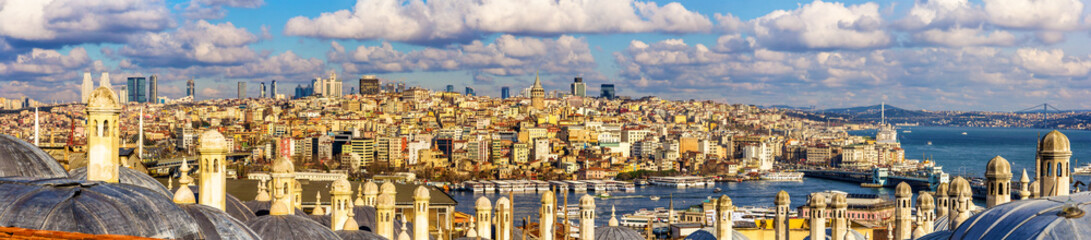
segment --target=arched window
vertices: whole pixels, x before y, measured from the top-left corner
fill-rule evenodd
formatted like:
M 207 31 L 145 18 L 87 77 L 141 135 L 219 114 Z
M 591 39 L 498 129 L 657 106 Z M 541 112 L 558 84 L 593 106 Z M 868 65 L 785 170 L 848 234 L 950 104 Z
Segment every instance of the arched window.
M 1059 162 L 1055 165 L 1057 165 L 1056 169 L 1058 178 L 1059 177 L 1063 177 L 1064 175 L 1064 168 L 1062 168 L 1062 163 Z
M 1047 163 L 1046 164 L 1046 169 L 1045 173 L 1047 177 L 1053 175 L 1052 166 L 1051 164 Z

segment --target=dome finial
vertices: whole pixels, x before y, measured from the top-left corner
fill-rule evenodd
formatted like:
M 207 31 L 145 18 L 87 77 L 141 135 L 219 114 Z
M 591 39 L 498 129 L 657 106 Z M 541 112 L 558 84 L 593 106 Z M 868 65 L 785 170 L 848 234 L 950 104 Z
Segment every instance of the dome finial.
M 188 165 L 188 160 L 184 158 L 183 159 L 182 164 L 180 169 L 181 171 L 181 176 L 179 180 L 179 182 L 182 187 L 190 185 L 193 181 L 194 180 L 190 177 L 189 177 L 188 173 L 191 169 Z
M 343 226 L 342 230 L 350 231 L 354 231 L 359 230 L 359 226 L 357 222 L 356 222 L 354 218 L 355 214 L 351 211 L 349 211 L 347 216 L 348 216 L 347 220 Z
M 255 198 L 256 201 L 270 201 L 271 197 L 268 192 L 266 180 L 261 180 L 258 185 L 258 193 L 256 197 Z
M 412 240 L 407 232 L 406 224 L 407 226 L 408 224 L 408 222 L 406 220 L 405 216 L 403 214 L 402 219 L 401 231 L 398 237 L 398 240 Z
M 172 190 L 173 188 L 173 176 L 169 176 L 168 179 L 168 190 Z
M 316 193 L 316 200 L 315 207 L 312 212 L 312 215 L 325 215 L 321 202 L 321 195 L 320 193 Z
M 467 232 L 466 237 L 469 238 L 477 238 L 476 224 L 475 223 L 476 221 L 474 217 L 471 217 L 470 222 L 469 230 Z
M 173 197 L 173 202 L 177 204 L 192 204 L 196 203 L 195 197 L 193 193 L 189 187 L 183 184 L 175 193 Z
M 608 223 L 608 226 L 613 227 L 619 226 L 618 221 L 616 218 L 616 209 L 614 205 L 612 205 L 611 208 L 611 217 Z

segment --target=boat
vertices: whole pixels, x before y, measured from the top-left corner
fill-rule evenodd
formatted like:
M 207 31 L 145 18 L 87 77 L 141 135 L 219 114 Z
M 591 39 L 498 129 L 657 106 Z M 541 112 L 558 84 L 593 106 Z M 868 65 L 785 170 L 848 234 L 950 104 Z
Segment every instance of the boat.
M 760 179 L 768 181 L 802 181 L 804 174 L 801 172 L 769 172 L 761 175 Z
M 607 199 L 611 198 L 611 195 L 607 192 L 603 192 L 600 194 L 596 195 L 596 197 L 603 199 Z
M 718 193 L 722 192 L 722 189 L 719 188 L 715 188 L 713 191 L 713 193 Z
M 654 201 L 658 201 L 660 198 L 660 196 L 650 196 L 650 200 Z
M 933 142 L 929 141 L 928 140 L 927 145 L 932 145 L 932 143 Z
M 961 135 L 967 135 L 967 132 L 962 132 Z
M 910 130 L 904 130 L 901 132 L 906 133 L 912 133 L 912 131 Z
M 882 188 L 883 186 L 883 184 L 873 183 L 862 183 L 861 182 L 860 187 L 867 188 Z
M 1072 174 L 1085 175 L 1091 175 L 1091 163 L 1089 163 L 1082 166 L 1076 167 L 1072 170 Z

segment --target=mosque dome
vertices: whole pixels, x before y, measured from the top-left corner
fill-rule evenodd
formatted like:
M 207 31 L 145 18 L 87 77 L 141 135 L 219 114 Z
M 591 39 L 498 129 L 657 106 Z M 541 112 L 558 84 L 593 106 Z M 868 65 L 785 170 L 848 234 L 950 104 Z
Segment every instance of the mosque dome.
M 921 192 L 918 196 L 917 200 L 917 204 L 922 208 L 920 209 L 931 210 L 935 208 L 935 206 L 934 199 L 930 193 L 926 192 Z
M 812 193 L 808 204 L 813 208 L 825 208 L 826 206 L 826 201 L 824 195 L 820 193 Z
M 342 240 L 389 240 L 372 232 L 359 230 L 354 231 L 350 230 L 342 230 L 340 231 L 336 231 L 336 234 L 341 237 Z
M 1059 153 L 1070 152 L 1070 143 L 1068 138 L 1062 133 L 1056 130 L 1054 130 L 1043 136 L 1039 144 L 1039 151 L 1046 153 Z
M 199 146 L 200 150 L 208 151 L 209 150 L 215 151 L 220 150 L 226 150 L 227 143 L 225 138 L 219 131 L 215 130 L 209 130 L 204 132 L 199 136 L 199 140 L 200 144 Z
M 594 228 L 595 236 L 595 240 L 620 240 L 641 239 L 645 238 L 637 231 L 627 227 L 611 226 L 606 226 L 602 227 Z
M 0 226 L 95 234 L 105 234 L 174 239 L 196 239 L 200 237 L 197 223 L 168 197 L 156 191 L 133 185 L 77 181 L 69 179 L 53 179 L 33 181 L 14 181 L 0 180 Z
M 946 240 L 950 239 L 951 231 L 947 230 L 936 230 L 933 232 L 916 239 L 917 240 Z
M 48 179 L 49 178 L 68 178 L 68 174 L 60 164 L 51 156 L 37 147 L 27 142 L 9 135 L 0 134 L 0 178 Z
M 366 194 L 373 195 L 377 195 L 379 192 L 378 185 L 371 181 L 369 181 L 363 184 L 363 193 Z
M 335 194 L 339 193 L 344 194 L 351 194 L 352 192 L 352 188 L 351 184 L 347 179 L 341 178 L 342 179 L 335 180 L 331 185 L 331 191 Z
M 733 205 L 731 198 L 726 195 L 720 195 L 722 196 L 718 198 L 717 202 L 718 206 L 723 207 L 729 207 Z
M 896 187 L 895 192 L 895 196 L 898 198 L 908 198 L 912 197 L 912 190 L 909 184 L 905 182 L 900 182 Z
M 327 239 L 334 240 L 341 239 L 338 235 L 329 228 L 322 225 L 306 217 L 295 215 L 267 215 L 254 218 L 245 223 L 264 240 L 289 240 L 293 239 L 308 240 L 320 240 Z
M 778 205 L 789 205 L 791 200 L 789 195 L 786 191 L 782 190 L 776 194 L 775 200 L 775 204 Z
M 594 196 L 593 198 L 591 195 L 586 194 L 582 196 L 579 201 L 581 207 L 586 206 L 593 207 L 595 204 Z
M 831 201 L 832 208 L 847 208 L 848 205 L 846 195 L 848 194 L 844 194 L 838 193 L 840 194 L 833 194 L 833 197 Z
M 174 195 L 165 186 L 150 176 L 146 174 L 124 166 L 118 166 L 119 171 L 119 183 L 133 185 L 153 190 L 169 198 Z M 78 181 L 82 181 L 87 179 L 87 168 L 84 167 L 74 169 L 69 172 L 69 178 Z
M 1010 163 L 1004 158 L 1000 156 L 996 156 L 990 160 L 987 164 L 987 169 L 985 174 L 987 178 L 1011 179 L 1012 173 Z
M 1017 201 L 995 206 L 973 216 L 967 220 L 949 235 L 953 239 L 1081 239 L 1091 235 L 1091 229 L 1085 226 L 1091 226 L 1091 216 L 1085 213 L 1091 210 L 1091 191 L 1064 196 L 1058 196 Z
M 361 230 L 366 231 L 374 232 L 376 222 L 376 218 L 377 214 L 375 208 L 371 206 L 354 206 L 353 209 L 354 216 L 352 218 L 354 219 Z
M 272 207 L 272 201 L 259 201 L 253 200 L 244 202 L 242 203 L 257 217 L 269 215 Z M 296 208 L 294 212 L 295 215 L 306 216 L 310 216 L 305 213 L 302 209 Z
M 949 183 L 940 183 L 937 187 L 935 193 L 937 198 L 942 197 L 948 197 L 949 185 Z
M 226 194 L 225 203 L 225 212 L 232 217 L 236 218 L 238 220 L 243 222 L 247 221 L 256 216 L 253 210 L 234 196 L 230 194 Z M 198 186 L 189 186 L 190 190 L 193 192 L 195 197 L 199 198 L 200 194 Z
M 88 110 L 96 108 L 117 109 L 121 108 L 118 99 L 116 95 L 111 89 L 104 86 L 100 86 L 91 93 L 88 98 L 87 106 Z
M 867 239 L 864 235 L 857 231 L 850 228 L 851 229 L 847 229 L 847 232 L 845 236 L 844 240 L 865 240 Z M 830 228 L 826 228 L 825 232 L 825 240 L 831 240 L 832 238 L 832 229 Z M 803 239 L 806 240 L 811 240 L 810 236 L 808 236 Z
M 200 230 L 203 239 L 212 240 L 225 239 L 232 239 L 245 240 L 249 239 L 260 240 L 261 238 L 245 224 L 243 220 L 235 218 L 220 210 L 209 206 L 198 204 L 187 204 L 179 206 L 195 220 Z
M 711 228 L 706 228 L 704 229 L 698 230 L 692 233 L 685 238 L 685 240 L 715 240 L 718 238 L 711 231 L 715 230 Z M 749 240 L 749 238 L 735 230 L 732 230 L 732 240 Z

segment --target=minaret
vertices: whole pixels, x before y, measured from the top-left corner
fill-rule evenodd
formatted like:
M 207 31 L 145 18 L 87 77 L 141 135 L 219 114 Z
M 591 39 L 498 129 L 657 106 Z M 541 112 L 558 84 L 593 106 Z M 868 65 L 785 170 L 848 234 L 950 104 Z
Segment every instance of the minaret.
M 183 160 L 181 165 L 179 169 L 181 173 L 181 175 L 179 179 L 180 187 L 190 186 L 193 184 L 193 180 L 188 174 L 192 168 L 190 168 L 188 164 L 188 160 L 185 158 L 181 159 Z
M 905 182 L 902 182 L 897 185 L 895 195 L 895 200 L 896 204 L 895 209 L 895 225 L 894 232 L 896 240 L 910 239 L 912 230 L 912 212 L 911 199 L 912 195 L 911 188 L 909 184 Z
M 496 206 L 496 210 L 497 218 L 495 219 L 496 229 L 497 227 L 496 236 L 492 239 L 501 240 L 513 240 L 511 235 L 513 231 L 512 228 L 512 221 L 513 221 L 510 210 L 512 206 L 510 200 L 506 197 L 500 197 L 497 201 Z
M 675 222 L 675 214 L 673 201 L 673 197 L 671 194 L 671 196 L 668 207 L 668 220 L 667 218 L 668 224 L 674 224 Z
M 731 240 L 732 236 L 733 226 L 732 217 L 735 207 L 733 204 L 731 199 L 726 195 L 722 195 L 717 201 L 717 207 L 716 212 L 717 216 L 715 224 L 715 231 L 717 239 L 724 240 Z
M 788 216 L 790 209 L 790 202 L 791 202 L 789 194 L 786 191 L 782 190 L 777 193 L 775 200 L 776 209 L 775 214 L 774 230 L 775 232 L 776 240 L 789 240 L 789 233 Z
M 379 235 L 387 239 L 394 239 L 394 221 L 395 193 L 396 195 L 393 185 L 389 182 L 383 183 L 383 190 L 387 190 L 386 188 L 387 184 L 390 184 L 390 190 L 382 192 L 377 199 L 376 206 L 376 222 L 374 232 Z M 403 222 L 403 227 L 407 224 Z
M 358 187 L 356 194 L 356 198 L 354 201 L 354 206 L 365 206 L 363 198 L 363 185 L 365 184 L 359 184 Z M 374 207 L 373 204 L 372 207 Z
M 825 220 L 825 216 L 826 200 L 822 193 L 811 193 L 810 202 L 810 239 L 826 239 L 825 232 L 826 227 Z
M 948 215 L 948 212 L 950 208 L 949 187 L 949 183 L 940 183 L 935 192 L 935 196 L 937 205 L 936 210 L 936 217 L 937 219 Z
M 368 206 L 375 206 L 376 202 L 376 198 L 379 192 L 378 185 L 373 182 L 369 180 L 368 182 L 364 183 L 363 188 L 363 205 Z
M 323 209 L 321 199 L 321 194 L 320 192 L 316 192 L 316 200 L 314 209 L 312 209 L 312 215 L 320 216 L 321 215 L 325 215 L 325 211 Z
M 34 126 L 34 145 L 36 146 L 40 146 L 39 135 L 39 112 L 37 107 L 35 107 Z
M 477 225 L 477 231 L 478 235 L 483 237 L 488 238 L 492 236 L 490 223 L 492 222 L 491 214 L 492 210 L 492 206 L 490 200 L 483 196 L 477 199 L 475 204 L 476 216 L 476 220 L 482 223 Z
M 595 226 L 594 221 L 595 217 L 595 202 L 594 197 L 586 194 L 581 197 L 579 201 L 580 213 L 580 218 L 579 222 L 580 226 L 579 237 L 580 235 L 580 240 L 590 239 L 594 239 L 594 232 Z
M 973 205 L 972 198 L 972 191 L 969 182 L 961 177 L 956 177 L 951 183 L 949 195 L 954 198 L 951 203 L 951 207 L 948 218 L 950 225 L 949 229 L 957 229 L 959 225 L 968 219 L 971 215 L 970 211 Z
M 1036 168 L 1042 178 L 1038 181 L 1040 185 L 1039 189 L 1041 197 L 1060 196 L 1068 195 L 1071 182 L 1069 168 L 1071 153 L 1069 139 L 1061 132 L 1053 130 L 1041 139 L 1039 143 L 1039 149 L 1037 154 L 1041 163 Z
M 987 165 L 987 170 L 985 174 L 987 190 L 986 203 L 986 207 L 988 208 L 1005 203 L 1010 202 L 1011 198 L 1011 180 L 1012 176 L 1010 164 L 1007 160 L 1000 156 L 996 156 L 989 161 Z
M 200 195 L 200 204 L 210 206 L 226 212 L 226 168 L 225 163 L 227 150 L 225 137 L 216 130 L 208 130 L 201 134 L 199 138 L 199 146 L 198 150 L 201 154 L 199 159 L 200 173 L 199 179 Z
M 430 192 L 427 186 L 418 186 L 414 193 L 413 201 L 414 200 L 414 240 L 429 240 L 429 210 Z
M 1028 175 L 1025 169 L 1025 167 L 1022 171 L 1022 174 L 1019 180 L 1020 185 L 1020 189 L 1019 193 L 1020 197 L 1020 200 L 1029 199 L 1031 194 L 1029 187 L 1029 184 Z
M 918 194 L 917 203 L 917 227 L 914 231 L 912 239 L 917 239 L 934 231 L 933 227 L 935 219 L 935 214 L 934 209 L 935 207 L 932 195 L 927 192 L 923 191 Z
M 548 191 L 542 194 L 541 203 L 539 214 L 539 240 L 552 240 L 554 235 L 553 225 L 555 218 L 554 214 L 556 199 L 555 195 L 553 191 Z
M 288 214 L 294 214 L 295 207 L 290 207 L 294 202 L 292 193 L 295 191 L 295 187 L 294 164 L 286 156 L 282 156 L 273 163 L 272 172 L 270 173 L 273 184 L 273 205 L 278 204 L 278 202 L 282 202 L 288 204 L 287 209 Z
M 140 112 L 140 114 L 138 118 L 139 123 L 138 138 L 138 158 L 142 159 L 144 155 L 143 156 L 144 142 L 144 109 L 145 108 L 141 107 Z
M 350 183 L 348 179 L 341 178 L 336 181 L 333 181 L 333 185 L 330 189 L 330 194 L 332 197 L 330 199 L 330 226 L 334 231 L 341 230 L 357 230 L 355 229 L 344 229 L 346 223 L 350 217 L 349 214 L 352 213 L 352 183 Z
M 540 78 L 536 72 L 536 76 L 534 84 L 531 89 L 532 107 L 536 109 L 544 109 L 544 90 L 540 82 Z
M 85 129 L 89 132 L 87 136 L 88 157 L 87 174 L 87 181 L 101 181 L 115 183 L 119 182 L 119 156 L 118 152 L 120 135 L 118 124 L 121 107 L 114 92 L 103 85 L 92 92 L 87 103 L 86 112 L 87 120 Z
M 849 224 L 847 213 L 847 196 L 843 193 L 834 193 L 831 203 L 832 207 L 831 226 L 831 239 L 836 240 L 845 240 L 848 232 Z

